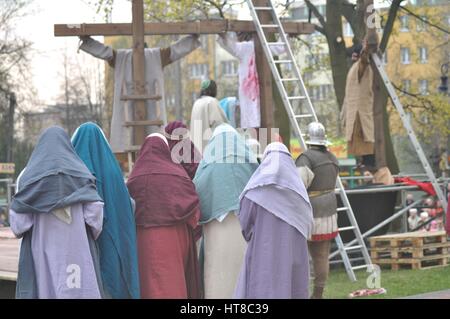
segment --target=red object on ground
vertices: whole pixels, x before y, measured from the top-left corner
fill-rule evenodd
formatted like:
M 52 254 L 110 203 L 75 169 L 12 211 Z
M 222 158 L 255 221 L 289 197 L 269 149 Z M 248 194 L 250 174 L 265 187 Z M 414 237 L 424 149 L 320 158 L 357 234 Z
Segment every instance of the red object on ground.
M 365 289 L 357 290 L 349 294 L 349 298 L 351 298 L 367 296 L 380 294 L 384 294 L 387 292 L 385 288 L 379 288 L 377 289 Z
M 404 183 L 408 185 L 417 186 L 423 191 L 430 195 L 431 196 L 436 196 L 436 192 L 433 187 L 433 185 L 429 182 L 420 182 L 412 179 L 408 177 L 399 177 L 395 178 L 395 183 Z

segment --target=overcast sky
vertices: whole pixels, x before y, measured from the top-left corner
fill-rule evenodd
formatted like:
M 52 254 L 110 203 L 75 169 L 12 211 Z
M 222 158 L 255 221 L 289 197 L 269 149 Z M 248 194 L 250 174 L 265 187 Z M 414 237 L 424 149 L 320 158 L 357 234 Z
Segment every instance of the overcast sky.
M 53 25 L 63 23 L 95 23 L 105 22 L 102 15 L 96 15 L 95 10 L 86 0 L 35 0 L 30 9 L 29 7 L 30 14 L 22 20 L 18 26 L 18 33 L 33 42 L 33 49 L 31 70 L 33 77 L 33 84 L 37 91 L 39 100 L 44 104 L 49 104 L 54 103 L 59 91 L 61 78 L 59 76 L 62 72 L 63 51 L 67 50 L 68 54 L 73 56 L 77 54 L 78 38 L 76 37 L 60 38 L 54 37 L 54 30 Z M 131 21 L 131 11 L 130 4 L 125 0 L 115 0 L 115 5 L 112 18 L 114 22 L 127 22 Z

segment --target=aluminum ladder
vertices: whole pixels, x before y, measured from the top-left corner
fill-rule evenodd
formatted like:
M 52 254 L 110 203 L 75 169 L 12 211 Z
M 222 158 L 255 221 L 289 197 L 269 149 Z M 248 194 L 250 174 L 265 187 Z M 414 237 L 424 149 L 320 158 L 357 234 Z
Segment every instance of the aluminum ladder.
M 302 125 L 306 129 L 306 125 L 313 121 L 318 121 L 318 119 L 293 54 L 282 24 L 276 12 L 272 0 L 267 0 L 266 6 L 254 6 L 253 0 L 246 0 L 255 25 L 256 30 L 274 78 L 292 125 L 303 149 L 307 149 L 301 127 Z M 336 185 L 336 192 L 339 193 L 343 206 L 337 209 L 338 213 L 346 213 L 351 226 L 338 228 L 338 235 L 335 240 L 347 273 L 351 281 L 356 281 L 354 270 L 366 268 L 371 272 L 373 268 L 371 259 L 344 189 L 341 179 L 338 177 Z M 353 231 L 356 239 L 356 245 L 345 245 L 340 235 L 341 231 Z M 275 59 L 270 46 L 285 46 L 285 50 L 288 58 L 281 60 Z M 352 265 L 348 255 L 349 251 L 360 252 L 364 260 L 364 264 L 356 266 Z M 290 64 L 294 75 L 290 77 L 282 77 L 281 73 L 278 68 L 278 66 Z M 269 42 L 266 37 L 264 29 L 275 29 L 278 36 L 277 42 Z M 270 13 L 272 22 L 262 24 L 257 12 L 263 12 Z M 288 83 L 301 92 L 297 95 L 289 95 L 285 86 Z M 296 113 L 293 106 L 293 102 L 298 102 L 303 103 L 303 111 Z M 309 122 L 303 123 L 299 123 L 306 120 Z
M 437 196 L 443 205 L 441 207 L 447 207 L 447 201 L 441 188 L 436 178 L 420 144 L 405 111 L 387 74 L 383 67 L 382 61 L 376 52 L 371 55 L 373 63 L 377 69 L 382 79 L 393 104 L 400 115 L 400 117 L 409 137 L 410 140 L 419 158 L 427 176 L 433 187 L 436 192 Z

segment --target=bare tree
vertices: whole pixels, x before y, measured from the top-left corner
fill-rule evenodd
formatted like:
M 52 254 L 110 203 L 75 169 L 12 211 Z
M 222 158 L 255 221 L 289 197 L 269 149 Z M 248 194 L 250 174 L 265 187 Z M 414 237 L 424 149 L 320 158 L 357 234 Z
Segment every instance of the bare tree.
M 58 98 L 58 104 L 64 107 L 65 115 L 62 122 L 69 134 L 73 133 L 77 126 L 86 121 L 92 121 L 97 123 L 102 127 L 104 123 L 104 117 L 103 119 L 105 100 L 105 91 L 101 67 L 102 63 L 92 59 L 88 61 L 84 60 L 80 57 L 72 58 L 65 51 L 62 58 L 61 89 L 61 93 Z
M 0 161 L 5 160 L 4 155 L 9 154 L 8 159 L 11 160 L 15 151 L 11 149 L 14 145 L 13 141 L 14 135 L 14 113 L 22 112 L 22 102 L 33 93 L 32 85 L 22 85 L 30 82 L 29 63 L 29 59 L 31 51 L 31 42 L 22 38 L 15 32 L 17 24 L 27 13 L 31 0 L 7 0 L 5 1 L 0 1 Z

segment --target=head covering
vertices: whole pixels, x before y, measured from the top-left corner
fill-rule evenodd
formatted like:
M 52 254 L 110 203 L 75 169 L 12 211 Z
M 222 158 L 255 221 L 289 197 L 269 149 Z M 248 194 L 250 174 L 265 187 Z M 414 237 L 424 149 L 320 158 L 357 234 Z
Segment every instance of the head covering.
M 230 124 L 236 129 L 237 125 L 235 115 L 236 111 L 237 101 L 236 97 L 229 97 L 222 99 L 220 102 L 220 106 L 221 108 L 224 112 Z
M 130 192 L 136 203 L 136 224 L 140 226 L 150 227 L 151 226 L 170 226 L 185 222 L 193 216 L 197 211 L 199 200 L 194 185 L 181 165 L 177 164 L 172 161 L 170 151 L 165 136 L 148 136 L 141 148 L 139 155 L 129 178 L 127 185 Z
M 268 145 L 265 151 L 263 161 L 251 178 L 241 195 L 241 200 L 245 197 L 264 208 L 271 213 L 297 229 L 305 238 L 309 238 L 313 227 L 313 220 L 312 209 L 306 189 L 298 175 L 296 167 L 291 155 L 285 145 L 279 142 L 275 142 Z
M 136 241 L 136 231 L 134 217 L 129 193 L 124 181 L 120 167 L 100 127 L 93 123 L 85 123 L 78 128 L 71 139 L 77 153 L 89 169 L 96 177 L 98 193 L 104 201 L 104 221 L 103 230 L 98 239 L 100 254 L 100 261 L 102 278 L 105 286 L 112 297 L 117 299 L 130 298 L 139 298 L 140 296 Z
M 168 140 L 169 146 L 171 152 L 172 160 L 176 162 L 181 164 L 191 179 L 193 179 L 201 159 L 201 155 L 192 142 L 189 137 L 189 132 L 186 125 L 179 121 L 175 121 L 168 124 L 165 128 L 165 136 Z M 184 151 L 188 152 L 185 157 Z
M 203 80 L 201 83 L 201 89 L 203 90 L 207 89 L 210 85 L 211 84 L 211 80 L 207 79 L 208 80 Z
M 204 156 L 200 164 L 194 179 L 195 185 L 200 198 L 202 216 L 201 223 L 206 223 L 221 216 L 222 215 L 239 208 L 239 196 L 258 165 L 256 157 L 250 150 L 237 131 L 228 124 L 220 124 L 214 131 L 211 139 L 205 149 Z
M 49 128 L 42 133 L 34 150 L 20 179 L 19 191 L 14 197 L 11 207 L 16 213 L 48 213 L 58 209 L 67 207 L 77 203 L 102 201 L 96 190 L 95 179 L 89 170 L 76 153 L 67 134 L 62 128 L 54 126 Z

